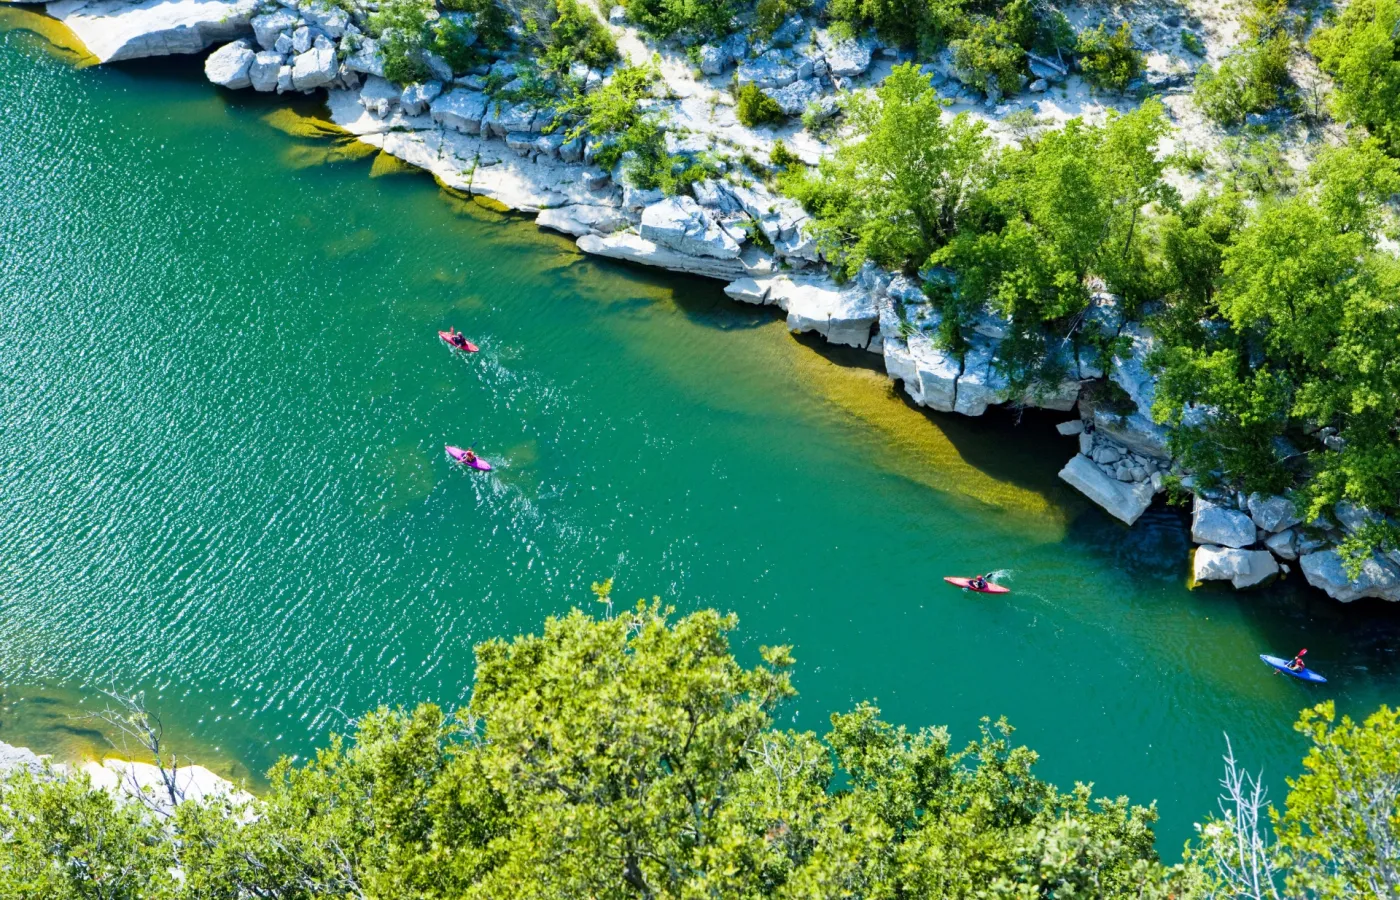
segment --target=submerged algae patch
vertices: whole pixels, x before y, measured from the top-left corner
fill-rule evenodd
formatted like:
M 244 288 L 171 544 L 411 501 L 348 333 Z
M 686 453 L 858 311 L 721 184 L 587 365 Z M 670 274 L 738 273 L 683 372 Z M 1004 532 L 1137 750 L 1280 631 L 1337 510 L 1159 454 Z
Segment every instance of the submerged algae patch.
M 417 174 L 423 170 L 381 150 L 374 158 L 369 175 L 373 178 L 404 174 Z
M 37 38 L 31 44 L 52 57 L 76 68 L 85 68 L 99 64 L 100 60 L 90 52 L 77 36 L 68 28 L 57 20 L 29 9 L 0 3 L 0 34 L 15 31 L 24 32 Z

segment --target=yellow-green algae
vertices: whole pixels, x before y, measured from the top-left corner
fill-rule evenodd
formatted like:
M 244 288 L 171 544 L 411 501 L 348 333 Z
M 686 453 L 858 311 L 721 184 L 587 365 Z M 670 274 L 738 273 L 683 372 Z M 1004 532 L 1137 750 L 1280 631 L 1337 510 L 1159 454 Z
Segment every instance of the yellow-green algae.
M 0 3 L 0 33 L 12 31 L 24 31 L 37 37 L 36 46 L 56 59 L 79 69 L 96 65 L 100 62 L 71 30 L 57 20 L 28 8 Z

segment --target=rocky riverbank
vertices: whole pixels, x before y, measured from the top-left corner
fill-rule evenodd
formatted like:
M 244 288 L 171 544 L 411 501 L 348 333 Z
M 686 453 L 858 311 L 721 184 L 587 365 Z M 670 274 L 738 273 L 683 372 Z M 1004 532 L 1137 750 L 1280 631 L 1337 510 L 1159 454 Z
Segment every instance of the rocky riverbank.
M 868 36 L 845 40 L 796 15 L 761 42 L 736 34 L 720 44 L 687 48 L 649 45 L 616 6 L 608 22 L 623 54 L 638 62 L 656 56 L 663 83 L 651 105 L 662 116 L 667 152 L 680 159 L 706 158 L 715 173 L 678 197 L 631 185 L 622 169 L 597 166 L 602 143 L 552 130 L 556 114 L 547 104 L 507 99 L 518 76 L 518 52 L 506 51 L 461 72 L 430 52 L 422 55 L 431 80 L 405 85 L 387 81 L 381 49 L 369 32 L 364 5 L 355 12 L 318 2 L 282 5 L 251 0 L 60 0 L 46 6 L 103 62 L 214 49 L 204 64 L 209 80 L 227 89 L 282 93 L 325 92 L 331 121 L 359 140 L 433 174 L 444 187 L 538 217 L 537 225 L 572 236 L 585 253 L 721 280 L 734 300 L 779 307 L 793 332 L 817 332 L 829 341 L 874 352 L 917 405 L 976 417 L 995 405 L 1025 405 L 1078 413 L 1061 431 L 1079 435 L 1080 451 L 1061 471 L 1062 478 L 1129 526 L 1173 483 L 1194 492 L 1195 577 L 1245 588 L 1266 583 L 1296 563 L 1308 581 L 1341 601 L 1371 596 L 1400 601 L 1400 557 L 1375 555 L 1351 581 L 1334 546 L 1367 520 L 1363 509 L 1339 522 L 1297 522 L 1287 498 L 1227 496 L 1201 488 L 1171 459 L 1165 431 L 1150 418 L 1156 384 L 1146 366 L 1154 338 L 1142 325 L 1123 321 L 1112 294 L 1096 292 L 1087 323 L 1123 349 L 1110 361 L 1073 351 L 1064 361 L 1064 378 L 1015 395 L 995 363 L 1007 324 L 989 312 L 976 324 L 970 351 L 959 357 L 940 348 L 936 336 L 941 321 L 922 284 L 940 273 L 913 278 L 868 267 L 843 284 L 829 274 L 802 207 L 755 179 L 746 159 L 768 158 L 779 141 L 801 160 L 814 163 L 834 150 L 819 134 L 796 122 L 752 129 L 738 122 L 730 86 L 756 85 L 789 115 L 834 108 L 839 93 L 876 86 L 907 55 Z M 982 119 L 998 139 L 1012 142 L 1027 110 L 1041 129 L 1078 117 L 1098 121 L 1135 101 L 1094 95 L 1081 77 L 1056 60 L 1032 58 L 1029 81 L 1014 92 L 974 90 L 947 53 L 924 67 L 947 100 L 947 115 L 963 113 Z M 1161 150 L 1208 149 L 1212 140 L 1183 94 L 1196 66 L 1217 56 L 1233 25 L 1207 9 L 1183 22 L 1179 7 L 1142 6 L 1126 12 L 1148 67 L 1133 96 L 1157 92 L 1176 120 L 1177 132 Z M 1108 377 L 1128 399 L 1128 407 L 1096 403 L 1094 389 Z M 613 71 L 582 68 L 572 74 L 591 91 L 608 82 Z M 1078 10 L 1076 26 L 1101 14 Z M 1199 189 L 1183 176 L 1182 193 Z

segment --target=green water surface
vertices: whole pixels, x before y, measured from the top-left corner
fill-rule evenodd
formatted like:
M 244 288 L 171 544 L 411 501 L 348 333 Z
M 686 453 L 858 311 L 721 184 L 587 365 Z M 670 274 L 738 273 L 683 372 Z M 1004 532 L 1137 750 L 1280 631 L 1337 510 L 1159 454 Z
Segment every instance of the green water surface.
M 582 258 L 569 242 L 443 194 L 428 177 L 408 175 L 326 139 L 290 136 L 277 100 L 216 91 L 192 60 L 77 70 L 41 51 L 30 33 L 0 35 L 0 740 L 68 755 L 96 752 L 102 734 L 79 717 L 105 685 L 144 690 L 191 756 L 248 777 L 284 753 L 305 753 L 350 716 L 379 703 L 458 702 L 468 692 L 474 640 L 537 629 L 544 616 L 592 604 L 589 582 L 613 575 L 620 601 L 657 595 L 683 611 L 709 605 L 740 613 L 739 654 L 752 661 L 761 642 L 795 644 L 799 698 L 783 712 L 784 724 L 820 730 L 831 712 L 872 697 L 899 723 L 949 725 L 959 741 L 973 736 L 979 716 L 1008 716 L 1051 778 L 1160 803 L 1164 854 L 1171 857 L 1212 803 L 1224 731 L 1279 790 L 1302 750 L 1290 726 L 1300 706 L 1326 697 L 1357 713 L 1400 695 L 1396 616 L 1379 605 L 1341 606 L 1291 584 L 1252 594 L 1186 589 L 1189 543 L 1181 514 L 1158 508 L 1128 531 L 1059 483 L 1054 474 L 1077 446 L 1054 433 L 1055 415 L 943 417 L 909 407 L 878 370 L 876 357 L 793 339 L 773 312 L 728 302 L 716 283 L 639 271 Z M 1332 682 L 1319 689 L 1270 674 L 1256 656 L 1304 647 Z M 941 576 L 1001 569 L 1014 594 L 984 599 L 943 585 Z M 497 470 L 473 475 L 448 464 L 442 444 L 473 445 Z M 449 352 L 433 333 L 458 325 L 483 348 L 469 359 Z

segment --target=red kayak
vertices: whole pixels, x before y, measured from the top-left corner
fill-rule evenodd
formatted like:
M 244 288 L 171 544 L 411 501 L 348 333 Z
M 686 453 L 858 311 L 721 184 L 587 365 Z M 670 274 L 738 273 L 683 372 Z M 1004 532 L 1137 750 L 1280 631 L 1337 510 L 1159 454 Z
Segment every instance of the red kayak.
M 451 347 L 469 353 L 473 353 L 478 352 L 479 347 L 459 335 L 460 343 L 454 341 L 449 332 L 439 331 L 438 333 L 441 340 L 446 343 Z
M 988 582 L 985 587 L 978 588 L 972 586 L 972 579 L 960 577 L 945 577 L 944 580 L 949 583 L 971 591 L 990 594 L 1001 594 L 1010 593 L 1010 589 L 1003 586 Z
M 455 461 L 481 471 L 488 471 L 492 470 L 492 465 L 479 457 L 473 458 L 469 460 L 467 456 L 467 451 L 457 447 L 449 445 L 445 445 L 445 450 L 448 456 Z

